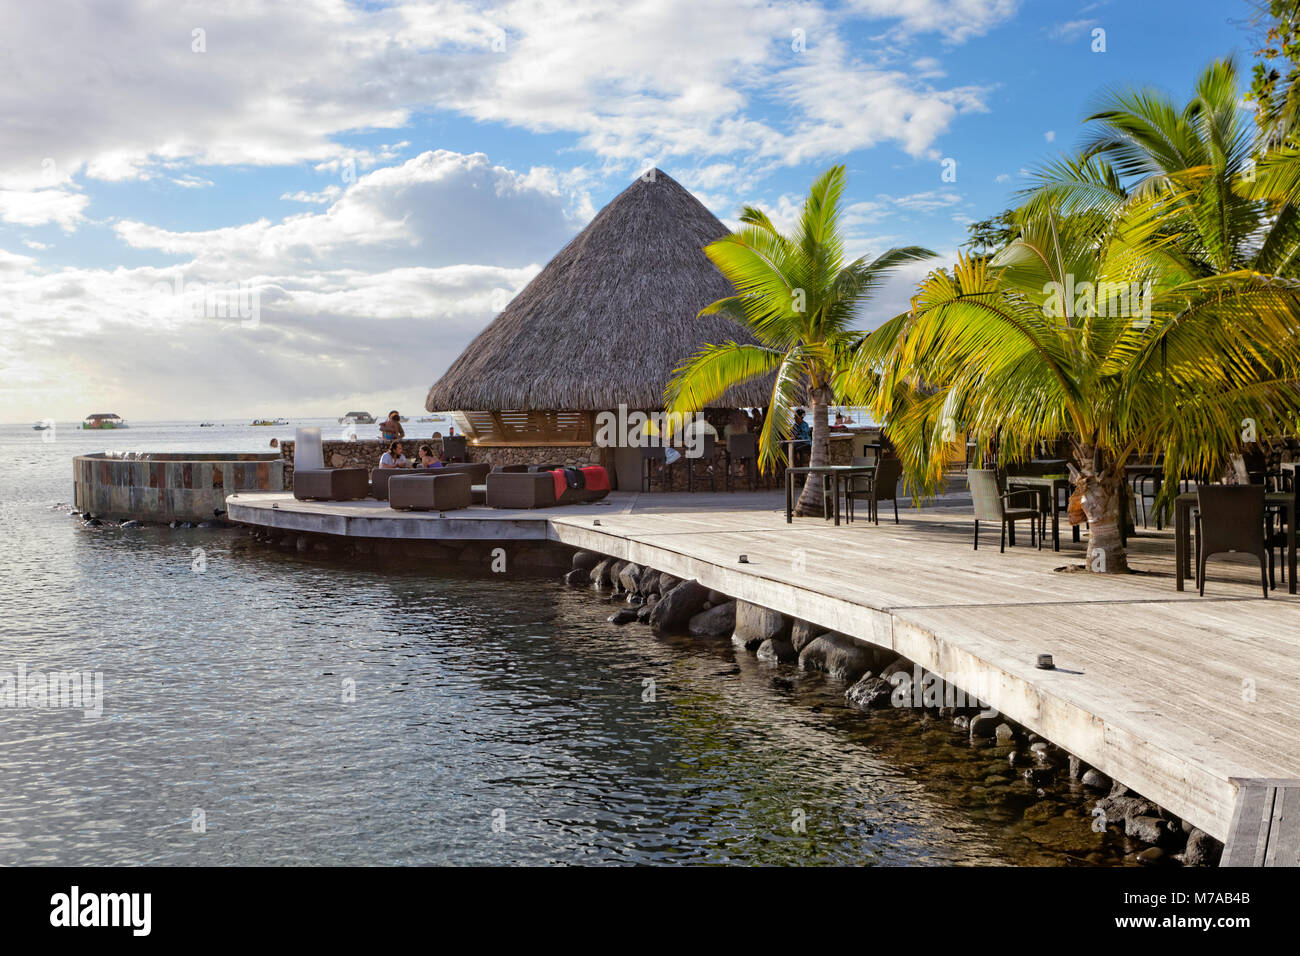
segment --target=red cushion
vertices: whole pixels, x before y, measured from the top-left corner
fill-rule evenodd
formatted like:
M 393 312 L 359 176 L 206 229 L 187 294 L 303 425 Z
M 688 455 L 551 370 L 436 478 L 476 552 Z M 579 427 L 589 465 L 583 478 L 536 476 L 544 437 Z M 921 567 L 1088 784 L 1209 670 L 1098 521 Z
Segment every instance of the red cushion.
M 605 468 L 601 466 L 586 466 L 581 469 L 584 475 L 585 483 L 585 489 L 589 491 L 610 491 L 610 486 L 608 474 Z
M 554 484 L 556 501 L 559 501 L 567 488 L 567 482 L 565 472 L 561 469 L 555 469 L 552 473 Z

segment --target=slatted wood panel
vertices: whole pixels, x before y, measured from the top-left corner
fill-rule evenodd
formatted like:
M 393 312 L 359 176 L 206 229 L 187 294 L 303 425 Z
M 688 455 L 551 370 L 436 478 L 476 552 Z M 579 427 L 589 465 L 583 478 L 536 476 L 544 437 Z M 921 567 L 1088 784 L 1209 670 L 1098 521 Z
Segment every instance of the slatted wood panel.
M 1291 867 L 1300 866 L 1300 780 L 1245 779 L 1234 781 L 1238 789 L 1231 829 L 1221 862 L 1224 867 L 1279 866 Z
M 581 411 L 460 411 L 455 414 L 476 444 L 496 446 L 579 445 L 589 446 L 593 443 L 594 429 L 594 413 Z

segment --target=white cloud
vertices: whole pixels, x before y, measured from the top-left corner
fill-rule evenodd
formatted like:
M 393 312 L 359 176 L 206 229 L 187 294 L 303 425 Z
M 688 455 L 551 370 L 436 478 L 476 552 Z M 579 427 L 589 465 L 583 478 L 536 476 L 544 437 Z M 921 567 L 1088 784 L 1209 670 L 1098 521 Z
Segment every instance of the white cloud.
M 280 196 L 280 200 L 285 200 L 311 204 L 324 204 L 334 201 L 342 192 L 342 187 L 332 184 L 316 192 L 309 192 L 301 190 L 290 193 L 286 192 Z
M 1054 142 L 1056 135 L 1055 130 L 1049 130 L 1044 133 L 1044 139 L 1048 142 Z
M 66 231 L 72 231 L 83 218 L 82 213 L 89 201 L 87 195 L 58 188 L 29 190 L 13 189 L 0 189 L 0 219 L 13 224 L 31 226 L 56 223 Z
M 566 213 L 566 198 L 547 171 L 522 174 L 491 164 L 484 154 L 465 155 L 442 150 L 426 152 L 398 166 L 384 167 L 363 175 L 323 212 L 295 214 L 275 223 L 265 219 L 237 226 L 182 233 L 128 219 L 115 225 L 118 236 L 132 247 L 188 256 L 235 271 L 340 268 L 370 269 L 398 265 L 450 265 L 466 262 L 513 266 L 548 258 L 573 234 L 580 222 Z
M 501 298 L 515 295 L 581 225 L 559 183 L 572 178 L 543 168 L 520 173 L 490 163 L 485 156 L 436 151 L 363 175 L 325 210 L 201 231 L 180 232 L 137 221 L 117 222 L 118 235 L 135 248 L 186 257 L 184 262 L 163 266 L 43 270 L 33 257 L 0 251 L 0 342 L 4 343 L 0 400 L 9 417 L 82 415 L 86 404 L 112 404 L 139 418 L 173 413 L 181 402 L 204 415 L 243 414 L 229 408 L 230 396 L 256 396 L 258 401 L 308 410 L 373 392 L 379 382 L 406 395 L 406 406 L 417 406 L 429 384 L 499 309 Z M 244 329 L 237 315 L 204 313 L 204 293 L 214 290 L 222 303 L 237 299 L 225 291 L 238 286 L 245 304 L 259 303 L 260 324 Z
M 1051 39 L 1068 42 L 1078 38 L 1093 27 L 1098 25 L 1099 21 L 1092 19 L 1077 19 L 1056 24 L 1048 31 L 1048 35 Z
M 949 42 L 959 43 L 984 34 L 1017 12 L 1019 0 L 850 0 L 851 7 L 873 17 L 899 21 L 898 28 L 904 34 L 937 33 Z

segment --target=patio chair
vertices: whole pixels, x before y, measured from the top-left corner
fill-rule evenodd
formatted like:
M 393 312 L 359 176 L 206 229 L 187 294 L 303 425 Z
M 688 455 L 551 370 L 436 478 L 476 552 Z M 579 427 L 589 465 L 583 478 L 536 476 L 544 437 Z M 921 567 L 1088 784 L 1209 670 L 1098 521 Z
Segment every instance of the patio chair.
M 1259 560 L 1264 597 L 1268 598 L 1269 574 L 1266 564 L 1271 563 L 1271 551 L 1266 557 L 1265 516 L 1265 491 L 1262 485 L 1204 485 L 1197 488 L 1197 513 L 1195 521 L 1196 547 L 1196 575 L 1199 594 L 1204 596 L 1206 562 L 1211 555 L 1226 553 L 1254 554 Z
M 733 491 L 734 465 L 743 463 L 751 492 L 756 489 L 758 454 L 757 435 L 752 433 L 731 434 L 727 439 L 725 485 L 727 491 Z
M 850 522 L 854 517 L 856 499 L 868 502 L 868 520 L 879 524 L 878 502 L 891 499 L 894 508 L 895 524 L 899 523 L 897 504 L 898 483 L 902 476 L 902 461 L 894 457 L 882 458 L 855 456 L 851 460 L 852 465 L 864 465 L 875 464 L 877 469 L 874 475 L 855 476 L 845 486 L 846 507 Z
M 998 523 L 1001 530 L 1000 552 L 1005 553 L 1009 525 L 1011 542 L 1014 547 L 1015 522 L 1025 520 L 1030 521 L 1031 547 L 1035 542 L 1035 533 L 1041 519 L 1038 497 L 1033 491 L 1027 490 L 1005 493 L 994 469 L 968 469 L 968 483 L 973 502 L 975 519 L 974 538 L 974 549 L 978 550 L 979 526 L 981 521 Z M 1027 503 L 1027 507 L 1008 507 L 1015 499 L 1020 499 Z M 1037 542 L 1040 551 L 1042 546 L 1042 533 L 1038 533 Z

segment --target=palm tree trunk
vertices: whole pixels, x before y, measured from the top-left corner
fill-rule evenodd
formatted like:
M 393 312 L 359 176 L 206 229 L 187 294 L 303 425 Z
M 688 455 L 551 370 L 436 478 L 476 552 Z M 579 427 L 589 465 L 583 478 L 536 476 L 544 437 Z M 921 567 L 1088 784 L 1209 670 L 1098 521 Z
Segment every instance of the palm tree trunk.
M 821 466 L 829 464 L 829 431 L 828 408 L 830 397 L 829 388 L 812 388 L 809 393 L 809 403 L 812 414 L 812 437 L 810 455 L 810 466 Z M 822 516 L 824 512 L 823 476 L 811 473 L 806 480 L 797 504 L 796 513 L 800 515 Z
M 1076 449 L 1081 473 L 1075 489 L 1082 493 L 1082 507 L 1089 524 L 1089 535 L 1086 562 L 1088 570 L 1100 573 L 1127 573 L 1129 569 L 1120 531 L 1120 505 L 1124 487 L 1122 464 L 1115 462 L 1110 455 L 1098 452 L 1092 446 L 1080 444 Z

